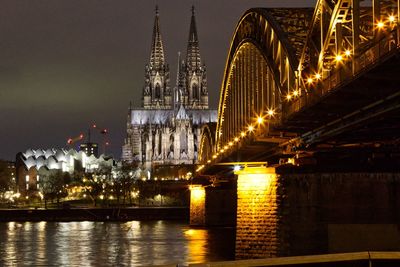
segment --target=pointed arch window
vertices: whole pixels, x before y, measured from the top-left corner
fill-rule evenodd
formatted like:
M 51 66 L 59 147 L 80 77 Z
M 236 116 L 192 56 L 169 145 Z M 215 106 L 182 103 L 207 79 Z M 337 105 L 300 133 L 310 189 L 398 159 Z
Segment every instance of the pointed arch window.
M 155 87 L 155 98 L 157 99 L 161 97 L 161 88 L 159 83 L 157 83 Z
M 194 99 L 196 99 L 196 101 L 199 97 L 198 86 L 195 82 L 192 86 L 193 98 Z

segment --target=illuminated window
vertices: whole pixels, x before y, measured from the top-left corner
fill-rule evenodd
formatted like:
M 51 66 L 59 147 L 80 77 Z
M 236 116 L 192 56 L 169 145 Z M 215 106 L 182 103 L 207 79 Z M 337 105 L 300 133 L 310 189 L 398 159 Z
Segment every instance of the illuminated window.
M 26 183 L 29 183 L 29 175 L 26 175 Z

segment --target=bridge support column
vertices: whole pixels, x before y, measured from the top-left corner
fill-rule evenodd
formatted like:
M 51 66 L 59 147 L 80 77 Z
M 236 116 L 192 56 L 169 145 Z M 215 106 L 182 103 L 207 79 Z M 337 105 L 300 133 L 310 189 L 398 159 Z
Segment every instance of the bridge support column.
M 238 197 L 237 208 L 236 247 L 235 255 L 237 259 L 252 258 L 262 258 L 278 256 L 280 248 L 282 247 L 278 225 L 279 215 L 278 209 L 280 198 L 278 195 L 278 187 L 277 176 L 275 172 L 275 168 L 257 167 L 248 167 L 234 173 L 238 175 L 237 186 L 237 193 Z
M 205 212 L 206 194 L 205 187 L 201 185 L 191 185 L 190 188 L 190 225 L 195 226 L 204 226 L 205 224 Z

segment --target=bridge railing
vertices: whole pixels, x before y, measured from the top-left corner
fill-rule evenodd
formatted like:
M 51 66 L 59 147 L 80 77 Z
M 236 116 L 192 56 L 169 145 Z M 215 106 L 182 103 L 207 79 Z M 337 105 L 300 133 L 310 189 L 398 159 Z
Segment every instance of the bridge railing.
M 319 100 L 324 95 L 348 83 L 352 80 L 364 73 L 378 64 L 387 57 L 396 52 L 400 48 L 399 37 L 399 29 L 394 29 L 386 34 L 376 42 L 373 42 L 362 51 L 359 52 L 359 55 L 346 62 L 339 68 L 331 70 L 329 75 L 324 79 L 314 88 L 304 93 L 285 107 L 286 111 L 285 113 L 287 118 L 294 113 L 299 111 L 303 108 L 312 104 Z M 352 64 L 354 64 L 354 69 L 352 70 Z

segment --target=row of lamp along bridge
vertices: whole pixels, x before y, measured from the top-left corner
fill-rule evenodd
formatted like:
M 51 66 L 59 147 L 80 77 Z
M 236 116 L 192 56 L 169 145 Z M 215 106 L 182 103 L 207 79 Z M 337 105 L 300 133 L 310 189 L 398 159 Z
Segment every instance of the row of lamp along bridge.
M 234 169 L 234 173 L 237 177 L 237 194 L 236 225 L 241 226 L 236 229 L 236 257 L 239 258 L 277 256 L 276 241 L 280 234 L 274 224 L 278 224 L 279 216 L 277 194 L 278 187 L 276 169 L 268 167 L 266 163 L 226 163 L 243 167 Z M 232 152 L 240 143 L 263 129 L 264 124 L 273 123 L 280 115 L 281 109 L 268 108 L 263 114 L 254 117 L 251 123 L 236 136 L 224 144 L 218 146 L 217 150 L 197 168 L 196 172 L 200 172 L 204 169 L 216 164 L 226 156 L 228 152 Z M 295 89 L 287 93 L 284 97 L 286 102 L 295 101 L 301 97 L 303 93 L 312 94 L 312 89 L 316 87 L 333 87 L 325 84 L 334 73 L 325 74 L 320 72 L 299 75 L 297 70 L 297 85 L 302 84 Z M 196 226 L 206 226 L 206 185 L 194 184 L 190 186 L 190 224 Z M 376 21 L 374 26 L 377 33 L 394 33 L 394 41 L 396 48 L 400 42 L 398 28 L 398 15 L 388 14 L 385 19 Z M 356 75 L 364 66 L 355 66 L 358 62 L 353 62 L 354 49 L 345 48 L 331 58 L 332 65 L 353 64 L 351 76 Z M 262 238 L 247 238 L 251 235 L 256 236 L 261 227 L 268 228 L 268 232 L 261 234 Z M 266 244 L 266 240 L 273 241 Z

